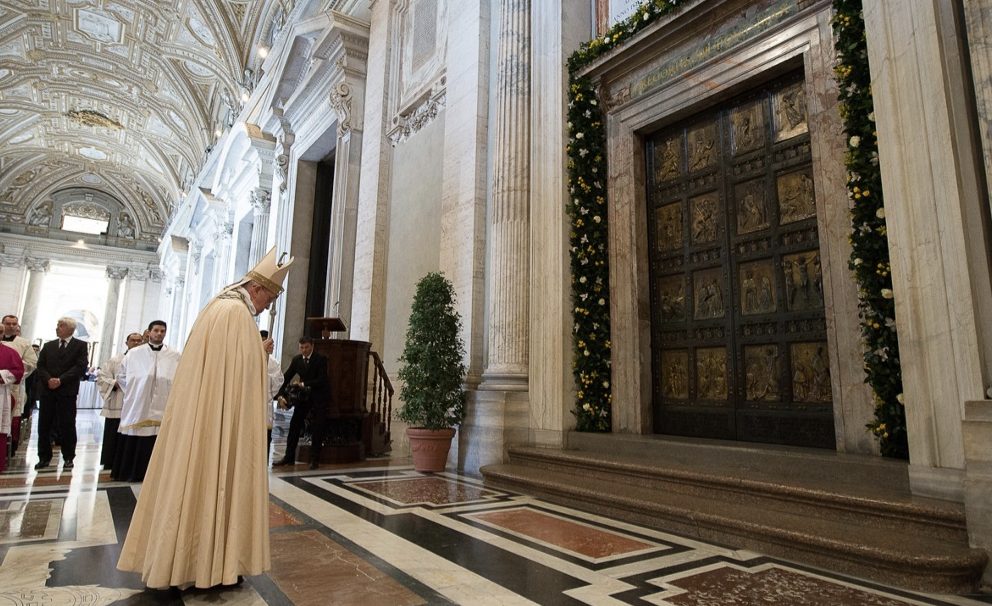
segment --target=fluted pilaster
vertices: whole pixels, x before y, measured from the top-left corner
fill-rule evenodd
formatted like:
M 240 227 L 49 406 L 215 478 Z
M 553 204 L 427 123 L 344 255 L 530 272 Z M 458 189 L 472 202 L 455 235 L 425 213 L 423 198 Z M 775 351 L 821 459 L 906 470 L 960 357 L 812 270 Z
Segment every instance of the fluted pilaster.
M 529 267 L 530 105 L 529 67 L 530 57 L 530 0 L 502 0 L 497 70 L 497 96 L 494 121 L 496 134 L 493 197 L 491 218 L 489 291 L 490 299 L 488 353 L 482 389 L 527 389 L 529 322 Z
M 101 337 L 100 349 L 98 359 L 98 365 L 102 365 L 113 353 L 114 338 L 120 293 L 121 283 L 128 274 L 128 269 L 123 267 L 109 266 L 105 269 L 108 280 L 108 286 Z
M 248 267 L 253 269 L 266 252 L 267 239 L 271 204 L 271 193 L 266 189 L 259 187 L 251 191 L 250 199 L 254 212 L 249 255 Z

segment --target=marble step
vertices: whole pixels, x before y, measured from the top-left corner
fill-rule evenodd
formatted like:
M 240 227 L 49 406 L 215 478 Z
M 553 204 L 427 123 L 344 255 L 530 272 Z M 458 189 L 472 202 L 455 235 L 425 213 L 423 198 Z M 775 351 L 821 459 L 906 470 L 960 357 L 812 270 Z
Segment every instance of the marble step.
M 636 455 L 624 453 L 622 448 L 610 453 L 603 452 L 522 447 L 510 447 L 509 462 L 567 474 L 578 474 L 616 483 L 625 483 L 675 493 L 704 497 L 729 503 L 754 505 L 772 511 L 805 515 L 923 535 L 955 543 L 967 543 L 967 534 L 964 510 L 960 504 L 914 496 L 890 476 L 906 472 L 902 465 L 850 457 L 843 460 L 816 454 L 792 457 L 781 470 L 763 461 L 748 460 L 747 447 L 735 452 L 720 452 L 720 459 L 704 460 L 713 453 L 708 451 L 688 460 L 668 453 L 664 456 L 642 452 Z M 860 477 L 866 471 L 851 468 L 864 465 L 873 472 Z
M 759 504 L 733 502 L 706 496 L 676 492 L 633 482 L 608 480 L 590 473 L 566 472 L 517 463 L 484 466 L 481 471 L 487 486 L 528 494 L 565 505 L 624 520 L 702 541 L 746 549 L 843 573 L 918 590 L 947 593 L 964 593 L 976 590 L 986 559 L 985 553 L 961 543 L 943 540 L 915 532 L 895 532 L 890 528 L 852 523 L 848 520 L 771 510 Z

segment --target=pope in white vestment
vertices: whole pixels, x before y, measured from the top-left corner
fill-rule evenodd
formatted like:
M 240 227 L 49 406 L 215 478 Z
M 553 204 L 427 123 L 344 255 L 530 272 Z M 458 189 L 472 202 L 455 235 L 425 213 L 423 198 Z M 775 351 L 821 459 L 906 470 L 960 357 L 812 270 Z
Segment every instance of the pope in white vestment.
M 270 396 L 267 374 L 268 358 L 253 317 L 271 304 L 278 295 L 289 264 L 277 265 L 274 248 L 243 280 L 225 289 L 204 308 L 191 329 L 175 378 L 158 439 L 118 562 L 119 570 L 140 572 L 143 583 L 152 588 L 195 586 L 201 588 L 238 583 L 238 575 L 257 575 L 270 568 L 268 514 L 268 472 L 265 451 L 265 402 Z

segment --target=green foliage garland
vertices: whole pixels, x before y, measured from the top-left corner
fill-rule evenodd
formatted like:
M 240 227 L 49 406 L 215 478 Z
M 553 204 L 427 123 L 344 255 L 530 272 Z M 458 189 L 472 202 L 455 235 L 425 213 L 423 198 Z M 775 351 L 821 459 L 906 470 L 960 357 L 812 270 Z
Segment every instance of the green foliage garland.
M 400 361 L 403 365 L 398 374 L 403 383 L 399 393 L 404 405 L 396 413 L 398 418 L 412 427 L 431 429 L 446 429 L 460 424 L 465 414 L 465 393 L 463 387 L 466 368 L 463 362 L 465 349 L 460 336 L 461 326 L 460 317 L 454 307 L 454 287 L 442 274 L 434 272 L 428 274 L 418 282 L 412 305 L 405 345 Z
M 840 90 L 841 112 L 848 141 L 846 160 L 849 196 L 852 202 L 852 252 L 849 264 L 858 284 L 861 326 L 865 347 L 864 357 L 866 378 L 874 393 L 875 415 L 867 427 L 879 440 L 882 455 L 908 459 L 908 450 L 899 355 L 882 189 L 865 32 L 861 0 L 833 0 L 835 13 L 832 22 L 838 59 L 835 71 Z
M 587 42 L 568 59 L 570 73 L 568 115 L 569 141 L 566 148 L 570 198 L 567 207 L 570 223 L 570 256 L 572 279 L 573 344 L 574 352 L 573 373 L 576 383 L 576 398 L 574 410 L 578 430 L 606 432 L 611 430 L 611 362 L 607 209 L 605 132 L 602 110 L 597 99 L 594 83 L 588 78 L 579 76 L 578 72 L 599 57 L 620 45 L 661 16 L 670 13 L 687 0 L 652 0 L 639 7 L 631 17 L 615 26 L 604 35 Z

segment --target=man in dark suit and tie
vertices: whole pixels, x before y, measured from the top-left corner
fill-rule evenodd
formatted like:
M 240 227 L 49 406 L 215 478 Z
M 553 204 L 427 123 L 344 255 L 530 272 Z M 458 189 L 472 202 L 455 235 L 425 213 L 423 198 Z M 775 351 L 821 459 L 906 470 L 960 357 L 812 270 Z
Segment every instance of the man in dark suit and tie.
M 51 438 L 53 425 L 57 427 L 65 470 L 72 470 L 76 443 L 76 402 L 80 381 L 86 371 L 88 363 L 88 348 L 86 342 L 73 338 L 77 323 L 73 318 L 64 317 L 58 320 L 56 330 L 57 339 L 45 343 L 39 355 L 36 373 L 40 404 L 38 419 L 38 450 L 39 460 L 34 469 L 43 469 L 49 465 L 53 456 Z
M 327 371 L 328 362 L 326 357 L 314 351 L 312 338 L 304 337 L 299 340 L 299 354 L 293 358 L 289 367 L 284 374 L 284 381 L 279 395 L 284 397 L 288 386 L 294 377 L 299 377 L 300 382 L 311 391 L 306 402 L 295 404 L 288 435 L 285 456 L 273 465 L 294 465 L 295 460 L 297 444 L 307 416 L 312 412 L 311 431 L 310 468 L 314 469 L 318 466 L 324 431 L 325 419 L 330 396 L 330 386 Z

